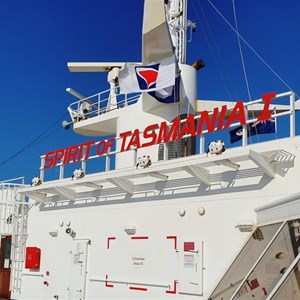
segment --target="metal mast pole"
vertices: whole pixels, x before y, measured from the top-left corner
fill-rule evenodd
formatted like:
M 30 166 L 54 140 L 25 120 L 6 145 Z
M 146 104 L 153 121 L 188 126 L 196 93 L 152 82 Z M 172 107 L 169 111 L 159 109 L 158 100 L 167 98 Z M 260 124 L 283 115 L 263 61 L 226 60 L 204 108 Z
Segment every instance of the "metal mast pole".
M 175 53 L 178 59 L 179 63 L 186 64 L 186 48 L 187 16 L 187 0 L 169 0 L 166 6 L 167 14 L 167 18 L 170 32 L 173 44 L 175 48 Z

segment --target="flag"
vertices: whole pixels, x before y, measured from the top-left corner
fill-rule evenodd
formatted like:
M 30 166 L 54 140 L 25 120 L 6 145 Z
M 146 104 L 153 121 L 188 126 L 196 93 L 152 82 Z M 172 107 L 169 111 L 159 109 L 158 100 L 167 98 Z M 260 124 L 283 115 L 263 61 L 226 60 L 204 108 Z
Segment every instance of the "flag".
M 258 121 L 251 123 L 247 126 L 247 135 L 250 136 L 260 134 L 275 133 L 275 122 L 277 122 L 273 119 L 271 117 L 270 119 L 262 121 Z M 244 127 L 240 126 L 230 131 L 230 143 L 234 143 L 242 139 L 243 133 L 243 128 Z
M 180 99 L 179 96 L 180 76 L 175 79 L 175 85 L 167 87 L 163 89 L 150 92 L 148 94 L 155 98 L 158 101 L 162 103 L 172 103 L 179 102 Z
M 131 63 L 126 63 L 121 69 L 119 73 L 119 84 L 121 93 L 125 93 L 148 92 L 162 90 L 166 88 L 171 87 L 175 85 L 175 72 L 176 70 L 175 55 L 157 62 L 155 62 L 145 66 L 140 65 Z

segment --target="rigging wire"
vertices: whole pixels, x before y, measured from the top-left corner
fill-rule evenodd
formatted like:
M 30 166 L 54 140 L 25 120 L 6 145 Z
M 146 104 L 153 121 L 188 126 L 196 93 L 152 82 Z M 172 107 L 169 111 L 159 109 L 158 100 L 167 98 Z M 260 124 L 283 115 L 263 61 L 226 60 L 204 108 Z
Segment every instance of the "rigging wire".
M 42 141 L 48 137 L 52 135 L 62 128 L 60 127 L 52 131 L 46 135 L 46 133 L 50 131 L 53 128 L 59 123 L 61 122 L 61 118 L 62 119 L 69 113 L 67 112 L 58 120 L 56 121 L 50 126 L 45 130 L 29 143 L 12 155 L 6 159 L 1 162 L 0 163 L 0 167 L 4 165 L 18 156 L 24 152 Z
M 237 37 L 240 55 L 243 71 L 243 73 L 247 90 L 249 102 L 250 101 L 252 100 L 249 83 L 245 64 L 244 57 L 241 44 L 239 31 L 237 19 L 235 4 L 235 0 L 232 0 L 233 14 L 234 16 L 235 26 Z M 257 140 L 259 141 L 258 132 L 257 133 L 257 129 L 255 126 Z M 252 137 L 250 134 L 249 137 L 250 143 L 252 143 Z M 251 110 L 252 114 L 252 117 L 254 117 L 254 113 L 252 108 Z
M 249 101 L 253 100 L 252 99 L 250 91 L 250 89 L 247 75 L 245 63 L 241 45 L 239 32 L 237 20 L 235 5 L 235 0 L 232 0 L 233 11 L 235 24 L 239 49 L 241 60 L 243 71 L 243 73 L 245 80 L 247 90 Z
M 279 75 L 258 53 L 235 29 L 231 24 L 223 15 L 211 1 L 212 0 L 207 0 L 209 3 L 215 10 L 220 16 L 227 24 L 240 38 L 249 48 L 266 66 L 287 88 L 291 91 L 293 91 L 298 98 L 300 98 L 300 96 L 296 94 L 296 92 L 282 79 Z
M 199 0 L 197 2 L 197 3 L 200 8 L 201 12 L 202 12 L 203 18 L 210 33 L 211 38 L 213 43 L 216 50 L 214 52 L 213 47 L 213 46 L 205 30 L 201 27 L 202 32 L 207 42 L 209 48 L 212 54 L 212 56 L 216 64 L 219 74 L 220 75 L 223 82 L 228 95 L 229 99 L 237 98 L 237 93 L 233 85 L 232 84 L 231 89 L 233 89 L 234 98 L 229 88 L 228 81 L 231 83 L 230 77 L 227 81 L 224 75 L 226 70 L 226 68 L 223 57 L 215 39 L 208 21 L 203 9 Z M 192 1 L 192 5 L 198 20 L 201 24 L 201 19 L 198 13 L 198 11 L 193 2 Z M 221 63 L 219 63 L 218 58 L 219 56 L 219 59 Z

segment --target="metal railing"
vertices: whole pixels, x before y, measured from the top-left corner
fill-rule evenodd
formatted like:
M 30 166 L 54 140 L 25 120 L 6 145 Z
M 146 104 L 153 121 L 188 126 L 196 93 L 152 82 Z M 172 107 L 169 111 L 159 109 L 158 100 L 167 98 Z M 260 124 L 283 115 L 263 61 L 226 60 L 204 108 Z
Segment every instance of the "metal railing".
M 136 103 L 141 93 L 133 94 L 121 94 L 119 86 L 114 88 L 109 89 L 77 101 L 70 104 L 68 110 L 73 122 L 77 122 L 88 118 L 95 117 L 113 110 L 122 108 L 132 104 Z
M 274 111 L 271 113 L 271 117 L 276 120 L 281 117 L 290 115 L 289 122 L 290 131 L 289 133 L 290 137 L 295 137 L 295 95 L 292 91 L 280 94 L 276 95 L 276 99 L 287 97 L 289 98 L 289 109 L 285 111 L 279 112 Z M 88 156 L 88 159 L 82 158 L 79 162 L 82 169 L 85 174 L 90 174 L 94 172 L 88 172 L 87 165 L 87 160 L 96 160 L 101 158 L 105 160 L 104 165 L 104 172 L 111 170 L 111 162 L 112 158 L 122 152 L 119 150 L 115 150 L 113 151 L 109 151 L 105 153 L 100 156 L 97 154 Z M 246 122 L 243 126 L 243 131 L 244 133 L 242 141 L 242 146 L 247 146 L 247 126 L 253 122 L 257 121 L 257 118 L 249 118 L 249 112 L 251 112 L 251 106 L 256 104 L 263 103 L 264 99 L 260 99 L 250 102 L 244 103 Z M 199 136 L 199 147 L 197 153 L 201 154 L 205 153 L 205 137 L 209 133 L 207 129 L 204 129 Z M 66 165 L 63 164 L 63 158 L 60 162 L 55 165 L 55 167 L 59 168 L 59 179 L 65 178 L 64 173 Z M 45 175 L 45 155 L 41 155 L 40 177 L 43 182 L 44 181 Z M 133 151 L 134 153 L 132 160 L 132 166 L 136 166 L 138 154 L 137 154 L 138 148 L 132 148 L 127 151 Z M 168 154 L 168 145 L 162 141 L 162 143 L 160 143 L 164 145 L 164 160 L 167 160 Z M 240 126 L 240 123 L 231 123 L 228 129 L 233 127 Z M 102 141 L 98 141 L 93 144 L 90 148 L 97 147 Z M 195 121 L 201 118 L 201 114 L 194 116 Z M 190 137 L 190 134 L 186 134 L 181 137 L 183 138 Z M 116 144 L 121 138 L 116 136 L 115 140 Z M 82 102 L 78 101 L 72 105 L 78 105 Z M 99 109 L 101 101 L 97 102 L 97 106 Z M 234 107 L 226 109 L 229 111 L 233 111 Z M 75 162 L 70 162 L 70 164 L 78 164 L 78 160 Z M 97 94 L 98 98 L 105 92 Z M 183 123 L 187 120 L 184 119 L 179 122 Z M 217 126 L 213 131 L 218 131 Z M 124 98 L 124 101 L 126 101 L 130 98 Z M 140 135 L 143 135 L 143 131 L 140 131 Z M 101 112 L 98 108 L 97 113 Z M 270 104 L 274 105 L 274 101 Z M 157 132 L 159 129 L 154 130 Z M 209 115 L 213 115 L 210 112 Z
M 289 115 L 290 117 L 290 137 L 294 137 L 295 135 L 295 93 L 290 91 L 288 92 L 287 92 L 276 95 L 275 99 L 281 99 L 279 98 L 289 97 L 289 101 L 290 109 L 284 112 L 278 113 L 277 113 L 275 109 L 271 115 L 272 119 L 276 119 L 283 116 Z M 242 146 L 246 146 L 247 144 L 247 137 L 248 139 L 247 130 L 247 126 L 258 120 L 255 118 L 249 118 L 249 112 L 251 112 L 251 106 L 257 104 L 263 103 L 263 99 L 261 98 L 256 100 L 249 102 L 244 103 L 246 122 L 243 126 L 243 131 Z M 208 132 L 207 130 L 202 132 L 200 136 L 200 147 L 199 151 L 201 155 L 203 153 L 205 152 L 204 148 L 205 144 L 205 136 Z M 235 127 L 240 125 L 241 124 L 236 123 L 229 125 L 229 128 Z M 228 110 L 232 110 L 234 108 L 232 108 Z M 274 105 L 273 101 L 272 104 Z M 217 130 L 217 128 L 214 129 Z

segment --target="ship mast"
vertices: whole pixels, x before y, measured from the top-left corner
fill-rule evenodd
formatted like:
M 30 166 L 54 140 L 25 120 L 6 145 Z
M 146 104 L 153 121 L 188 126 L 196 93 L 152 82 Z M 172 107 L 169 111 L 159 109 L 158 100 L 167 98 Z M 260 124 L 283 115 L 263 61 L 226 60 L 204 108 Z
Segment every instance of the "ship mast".
M 170 96 L 174 98 L 174 103 L 162 103 L 148 93 L 142 93 L 136 102 L 127 104 L 127 95 L 123 101 L 124 95 L 115 93 L 115 85 L 118 81 L 118 71 L 125 63 L 69 63 L 68 65 L 71 71 L 80 72 L 108 72 L 108 79 L 113 91 L 108 98 L 108 106 L 101 106 L 99 98 L 95 103 L 90 96 L 90 109 L 83 118 L 79 120 L 72 118 L 74 131 L 80 134 L 92 136 L 116 135 L 116 149 L 123 149 L 123 145 L 128 144 L 131 138 L 123 139 L 123 132 L 136 132 L 137 129 L 144 128 L 153 124 L 160 124 L 164 122 L 170 122 L 179 116 L 184 119 L 187 114 L 194 114 L 196 109 L 197 85 L 197 70 L 194 66 L 186 64 L 186 44 L 190 39 L 189 30 L 195 24 L 187 20 L 187 0 L 145 0 L 144 7 L 142 38 L 142 65 L 148 65 L 154 62 L 159 62 L 176 54 L 178 63 L 177 70 L 178 86 Z M 120 151 L 115 157 L 115 169 L 131 167 L 137 163 L 137 157 L 150 156 L 152 163 L 177 157 L 194 154 L 195 144 L 192 138 L 188 154 L 185 150 L 186 142 L 180 149 L 173 143 L 162 148 L 167 150 L 160 152 L 161 145 L 155 144 L 148 147 L 139 147 Z M 81 99 L 69 108 L 70 114 L 76 114 L 79 108 L 86 99 Z M 158 96 L 165 96 L 161 92 Z M 143 143 L 143 134 L 140 142 Z
M 165 0 L 167 17 L 169 28 L 173 44 L 175 48 L 175 53 L 178 59 L 178 63 L 184 64 L 186 63 L 186 59 L 187 27 L 188 22 L 187 19 L 187 0 Z

